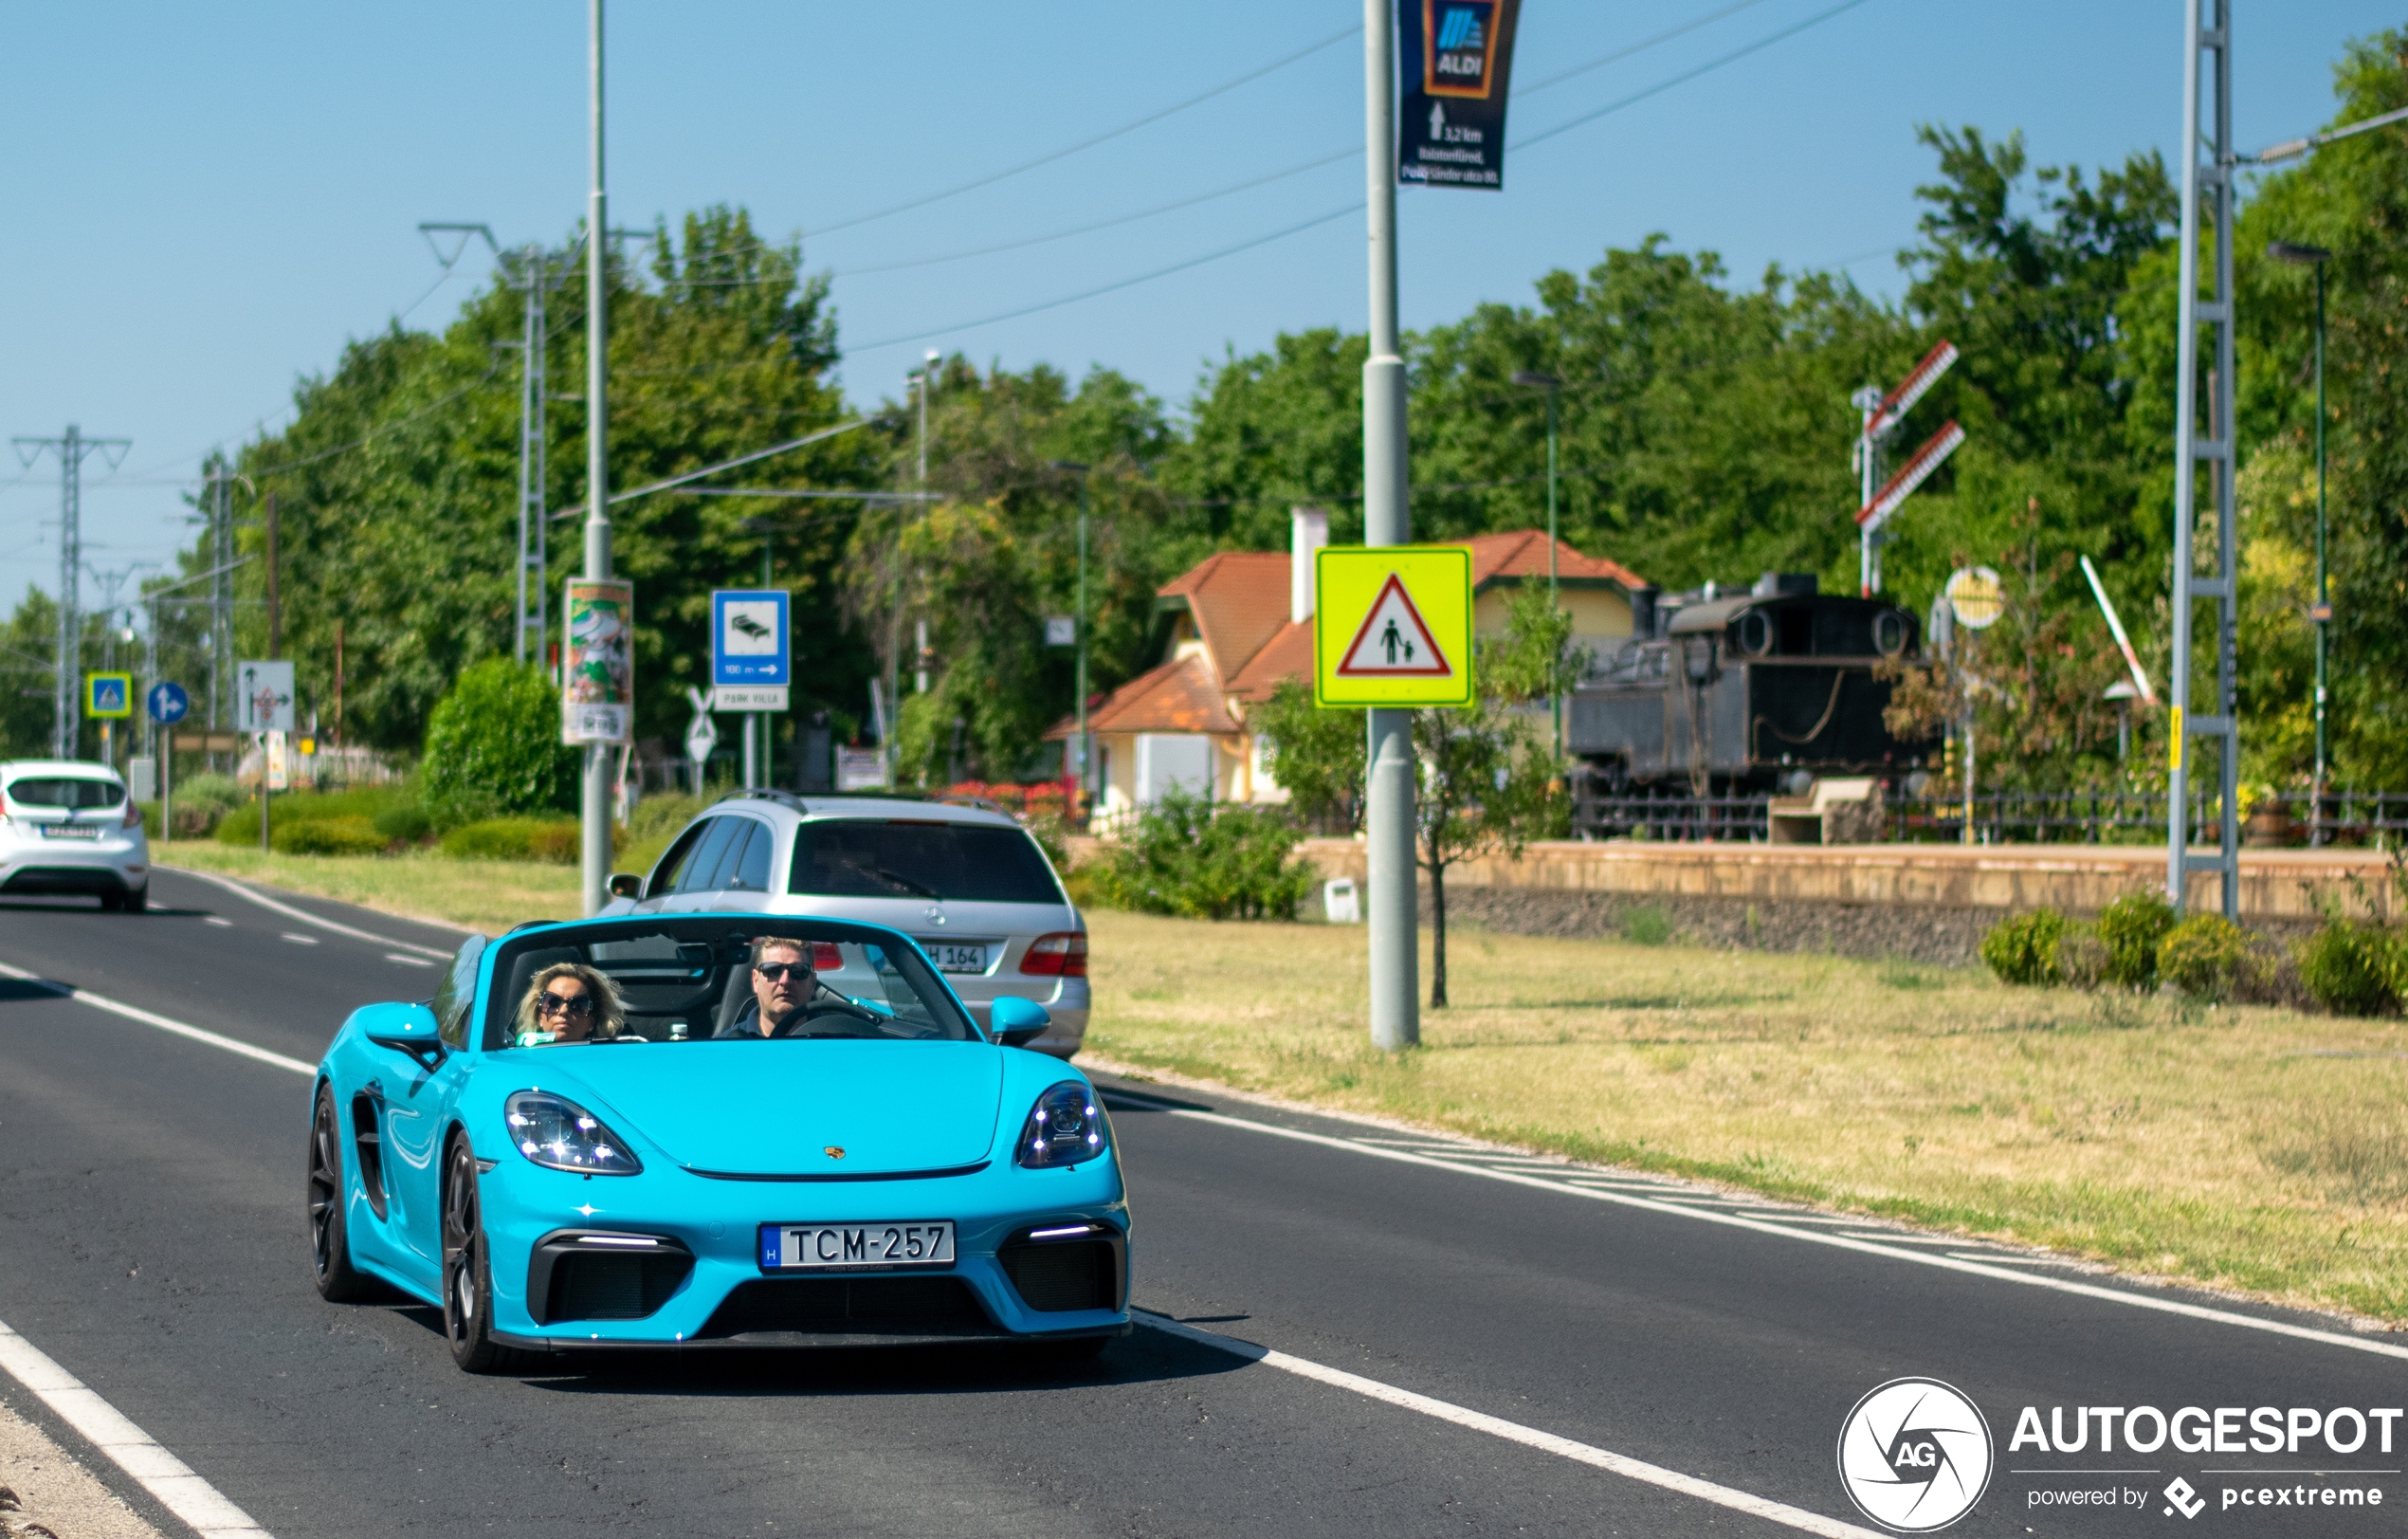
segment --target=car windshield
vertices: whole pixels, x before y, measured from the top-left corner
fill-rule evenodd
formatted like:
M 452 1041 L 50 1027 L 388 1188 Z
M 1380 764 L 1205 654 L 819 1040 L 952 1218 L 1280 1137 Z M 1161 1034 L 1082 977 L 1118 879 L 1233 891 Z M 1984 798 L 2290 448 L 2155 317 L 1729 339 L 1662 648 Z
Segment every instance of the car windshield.
M 76 810 L 107 808 L 119 805 L 125 796 L 123 787 L 113 780 L 81 777 L 24 777 L 8 781 L 4 793 L 7 799 L 22 806 Z
M 497 944 L 483 1038 L 486 1049 L 748 1041 L 974 1041 L 981 1035 L 911 941 L 873 927 L 796 920 L 667 918 L 569 926 L 509 937 Z M 765 1013 L 760 995 L 769 984 L 754 968 L 756 944 L 779 940 L 791 946 L 761 945 L 765 964 L 789 969 Z M 616 1006 L 543 1005 L 546 992 L 569 999 L 598 994 L 615 997 Z
M 1013 826 L 931 820 L 829 820 L 802 822 L 796 832 L 789 891 L 798 895 L 903 898 L 1058 905 L 1067 901 L 1042 853 L 1026 831 Z

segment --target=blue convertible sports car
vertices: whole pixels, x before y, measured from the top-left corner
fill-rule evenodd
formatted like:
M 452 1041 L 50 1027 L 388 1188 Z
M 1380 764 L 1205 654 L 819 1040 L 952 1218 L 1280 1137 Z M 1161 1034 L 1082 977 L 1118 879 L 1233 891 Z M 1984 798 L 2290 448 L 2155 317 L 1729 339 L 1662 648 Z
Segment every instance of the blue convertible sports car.
M 357 1298 L 377 1279 L 441 1307 L 454 1360 L 468 1372 L 504 1371 L 535 1350 L 1012 1341 L 1085 1353 L 1128 1330 L 1128 1209 L 1108 1120 L 1080 1072 L 1019 1045 L 1046 1030 L 1045 1011 L 1028 1000 L 998 999 L 989 1036 L 909 937 L 879 925 L 759 914 L 669 914 L 533 926 L 465 943 L 431 1002 L 371 1004 L 351 1015 L 323 1056 L 314 1090 L 306 1188 L 315 1277 L 328 1300 Z

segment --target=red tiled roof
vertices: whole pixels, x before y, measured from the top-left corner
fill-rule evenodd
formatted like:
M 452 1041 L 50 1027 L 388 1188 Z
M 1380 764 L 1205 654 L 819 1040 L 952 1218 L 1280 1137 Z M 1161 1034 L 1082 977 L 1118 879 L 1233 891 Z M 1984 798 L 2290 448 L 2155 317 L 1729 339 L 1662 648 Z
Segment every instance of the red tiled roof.
M 1474 590 L 1483 589 L 1496 578 L 1544 576 L 1547 570 L 1547 540 L 1543 530 L 1528 529 L 1476 536 L 1467 541 L 1472 552 Z M 1560 578 L 1608 579 L 1630 589 L 1645 585 L 1645 578 L 1609 559 L 1588 557 L 1559 539 L 1557 545 L 1557 571 Z
M 1234 734 L 1242 729 L 1228 709 L 1221 687 L 1205 657 L 1193 653 L 1149 671 L 1115 689 L 1088 711 L 1089 731 L 1121 733 L 1137 732 Z M 1074 721 L 1066 717 L 1044 734 L 1047 740 L 1066 739 L 1076 729 Z
M 1215 673 L 1223 680 L 1234 677 L 1288 618 L 1289 609 L 1290 557 L 1284 553 L 1220 552 L 1157 591 L 1161 597 L 1186 599 Z
M 1309 621 L 1286 623 L 1225 686 L 1231 696 L 1250 703 L 1269 700 L 1279 682 L 1287 678 L 1310 679 L 1314 666 L 1314 625 Z

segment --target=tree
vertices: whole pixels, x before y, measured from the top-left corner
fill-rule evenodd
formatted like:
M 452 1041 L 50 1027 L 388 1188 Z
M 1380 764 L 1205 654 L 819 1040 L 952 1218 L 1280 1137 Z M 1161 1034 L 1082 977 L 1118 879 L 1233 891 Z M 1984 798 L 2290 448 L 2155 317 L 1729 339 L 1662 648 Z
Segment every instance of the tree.
M 560 698 L 545 671 L 491 656 L 465 670 L 452 690 L 436 706 L 428 730 L 423 763 L 423 801 L 439 824 L 454 825 L 492 816 L 564 812 L 575 807 L 578 755 L 560 742 Z

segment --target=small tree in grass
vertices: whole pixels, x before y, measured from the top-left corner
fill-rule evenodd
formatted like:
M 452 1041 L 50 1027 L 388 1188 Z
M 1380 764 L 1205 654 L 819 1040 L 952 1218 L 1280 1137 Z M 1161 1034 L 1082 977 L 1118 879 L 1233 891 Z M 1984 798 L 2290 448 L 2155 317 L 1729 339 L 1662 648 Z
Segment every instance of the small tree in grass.
M 1553 608 L 1543 588 L 1532 583 L 1516 594 L 1505 634 L 1478 648 L 1475 700 L 1468 707 L 1416 710 L 1412 730 L 1419 778 L 1415 802 L 1416 863 L 1431 877 L 1433 925 L 1432 1008 L 1448 1006 L 1445 871 L 1462 861 L 1496 853 L 1518 856 L 1528 840 L 1565 833 L 1570 808 L 1560 767 L 1552 758 L 1545 718 L 1527 709 L 1578 673 L 1580 662 L 1571 644 L 1570 616 Z M 1363 710 L 1315 708 L 1309 686 L 1290 679 L 1253 713 L 1253 725 L 1269 742 L 1268 767 L 1299 815 L 1353 830 L 1361 826 L 1367 733 Z
M 544 671 L 496 655 L 466 668 L 431 714 L 422 767 L 422 795 L 427 810 L 438 824 L 449 827 L 494 816 L 527 815 L 567 810 L 575 806 L 576 754 L 560 742 L 560 705 L 557 691 Z

